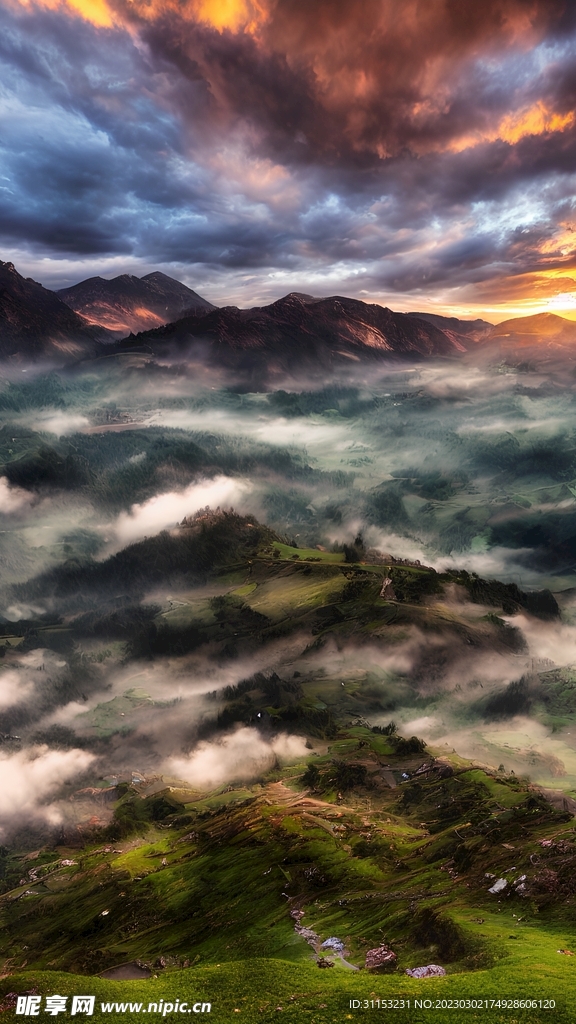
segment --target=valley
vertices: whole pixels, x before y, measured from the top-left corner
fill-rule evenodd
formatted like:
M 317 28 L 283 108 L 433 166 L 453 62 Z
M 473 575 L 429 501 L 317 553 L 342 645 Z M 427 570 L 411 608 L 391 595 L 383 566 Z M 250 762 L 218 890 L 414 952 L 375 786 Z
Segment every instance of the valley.
M 75 993 L 79 982 L 102 1003 L 127 1000 L 124 1018 L 135 1020 L 143 1006 L 193 990 L 217 1018 L 339 1020 L 365 1010 L 363 1000 L 398 999 L 397 1020 L 425 1020 L 424 999 L 457 1000 L 450 1021 L 484 1019 L 508 1021 L 517 1010 L 539 1019 L 571 1019 L 576 847 L 576 693 L 574 545 L 576 534 L 576 467 L 569 329 L 547 322 L 546 360 L 518 357 L 541 327 L 531 322 L 523 335 L 478 322 L 400 314 L 344 299 L 317 300 L 298 295 L 249 312 L 201 307 L 173 323 L 127 338 L 109 335 L 62 359 L 51 340 L 40 358 L 5 360 L 0 389 L 0 703 L 1 707 L 0 990 L 7 1011 L 21 992 Z M 99 331 L 163 295 L 184 303 L 197 293 L 161 276 L 125 277 L 79 284 L 74 316 L 91 317 Z

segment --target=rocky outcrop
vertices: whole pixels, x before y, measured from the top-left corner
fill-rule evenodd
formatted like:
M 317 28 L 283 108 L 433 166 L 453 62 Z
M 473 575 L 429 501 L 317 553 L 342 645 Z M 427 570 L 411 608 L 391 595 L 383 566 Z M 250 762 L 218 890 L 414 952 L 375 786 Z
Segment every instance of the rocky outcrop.
M 143 346 L 157 353 L 175 348 L 197 349 L 204 362 L 243 372 L 266 371 L 267 375 L 331 370 L 340 367 L 350 367 L 362 361 L 380 361 L 384 359 L 453 356 L 463 351 L 448 335 L 429 322 L 381 306 L 339 296 L 322 299 L 292 293 L 268 306 L 243 309 L 231 306 L 214 310 L 205 315 L 188 316 L 157 330 L 145 332 L 130 340 L 130 346 Z

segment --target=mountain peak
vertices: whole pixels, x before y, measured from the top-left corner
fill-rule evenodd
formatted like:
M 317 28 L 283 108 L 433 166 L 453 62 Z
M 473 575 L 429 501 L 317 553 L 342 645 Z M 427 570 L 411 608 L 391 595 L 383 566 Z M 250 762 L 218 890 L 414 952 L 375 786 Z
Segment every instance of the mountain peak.
M 172 284 L 177 284 L 184 288 L 188 287 L 182 284 L 175 279 L 167 275 L 160 271 L 155 271 L 143 276 L 140 280 L 145 281 L 153 281 L 165 283 L 169 282 Z
M 111 279 L 93 277 L 58 292 L 59 297 L 78 313 L 87 318 L 90 322 L 104 327 L 121 337 L 163 325 L 185 315 L 200 315 L 216 307 L 182 283 L 157 270 L 141 278 L 128 274 L 123 274 Z

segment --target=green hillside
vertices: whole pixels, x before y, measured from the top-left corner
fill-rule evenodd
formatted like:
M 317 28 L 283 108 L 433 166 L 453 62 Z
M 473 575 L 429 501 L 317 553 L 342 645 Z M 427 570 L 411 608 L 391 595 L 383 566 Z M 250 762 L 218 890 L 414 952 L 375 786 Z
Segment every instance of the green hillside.
M 420 565 L 330 559 L 281 543 L 249 520 L 222 514 L 180 529 L 196 537 L 212 596 L 184 589 L 166 605 L 110 614 L 67 616 L 65 635 L 86 668 L 179 650 L 236 658 L 267 644 L 305 637 L 281 673 L 257 673 L 210 696 L 212 711 L 197 725 L 196 742 L 215 740 L 237 728 L 259 728 L 263 736 L 298 735 L 308 748 L 261 771 L 258 777 L 200 790 L 183 780 L 133 775 L 132 781 L 104 780 L 74 796 L 88 807 L 81 831 L 69 829 L 36 847 L 23 835 L 2 852 L 1 955 L 5 974 L 0 984 L 9 1011 L 18 992 L 96 993 L 98 1001 L 150 1002 L 195 996 L 212 1004 L 215 1019 L 267 1020 L 281 1013 L 292 1020 L 335 1021 L 365 1012 L 349 1000 L 413 1000 L 393 1012 L 402 1021 L 424 1020 L 431 1009 L 415 1008 L 413 999 L 512 999 L 512 1006 L 490 1006 L 490 1021 L 574 1019 L 573 950 L 576 945 L 576 832 L 571 811 L 504 766 L 483 767 L 401 731 L 392 720 L 396 708 L 413 707 L 415 715 L 456 695 L 424 694 L 415 674 L 339 667 L 331 674 L 313 662 L 318 651 L 369 644 L 390 653 L 414 630 L 433 634 L 445 650 L 522 651 L 522 636 L 501 617 L 527 605 L 545 620 L 560 613 L 551 594 L 536 595 L 463 573 L 441 574 Z M 129 689 L 76 718 L 88 745 L 126 736 L 169 703 L 148 696 L 145 667 Z M 534 716 L 569 714 L 569 679 L 546 671 L 526 683 Z M 62 623 L 36 621 L 22 630 L 22 644 L 39 635 L 47 646 Z M 147 980 L 115 981 L 97 976 L 121 964 L 139 964 Z M 496 701 L 529 700 L 521 688 L 477 698 L 478 721 Z M 485 1008 L 441 1008 L 435 1019 L 486 1020 Z M 384 946 L 395 954 L 385 969 L 366 969 L 366 952 Z M 431 963 L 444 967 L 445 977 L 417 981 L 404 971 Z M 556 1000 L 555 1008 L 513 1006 L 527 998 Z M 228 547 L 213 543 L 226 525 Z M 247 535 L 258 538 L 246 558 Z M 65 730 L 51 736 L 66 746 Z M 122 1019 L 136 1019 L 138 1012 L 125 1010 Z

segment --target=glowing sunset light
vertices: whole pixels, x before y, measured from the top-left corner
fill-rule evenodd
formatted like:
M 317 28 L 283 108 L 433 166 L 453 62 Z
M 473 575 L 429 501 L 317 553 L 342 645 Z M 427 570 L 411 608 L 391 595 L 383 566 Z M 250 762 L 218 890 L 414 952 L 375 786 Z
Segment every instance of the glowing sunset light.
M 14 0 L 14 6 L 30 10 L 36 7 L 54 11 L 60 13 L 62 17 L 71 16 L 79 16 L 97 27 L 112 27 L 115 22 L 113 12 L 106 0 Z
M 574 126 L 576 115 L 573 110 L 562 114 L 547 109 L 541 100 L 531 107 L 505 116 L 495 129 L 465 136 L 452 142 L 448 148 L 455 153 L 459 153 L 478 144 L 500 140 L 513 145 L 528 136 L 535 136 L 555 132 L 562 132 Z
M 227 29 L 234 32 L 241 30 L 254 31 L 266 16 L 265 5 L 251 0 L 199 0 L 196 6 L 198 20 L 212 26 L 220 31 Z
M 234 32 L 243 31 L 254 32 L 267 16 L 265 6 L 256 0 L 187 0 L 183 3 L 178 3 L 174 0 L 127 0 L 132 10 L 126 7 L 124 14 L 115 5 L 104 0 L 12 0 L 15 6 L 30 10 L 35 7 L 58 11 L 63 15 L 77 15 L 97 27 L 130 27 L 132 12 L 137 13 L 141 19 L 154 21 L 172 9 L 184 22 L 204 24 L 212 27 L 221 32 L 227 30 Z

